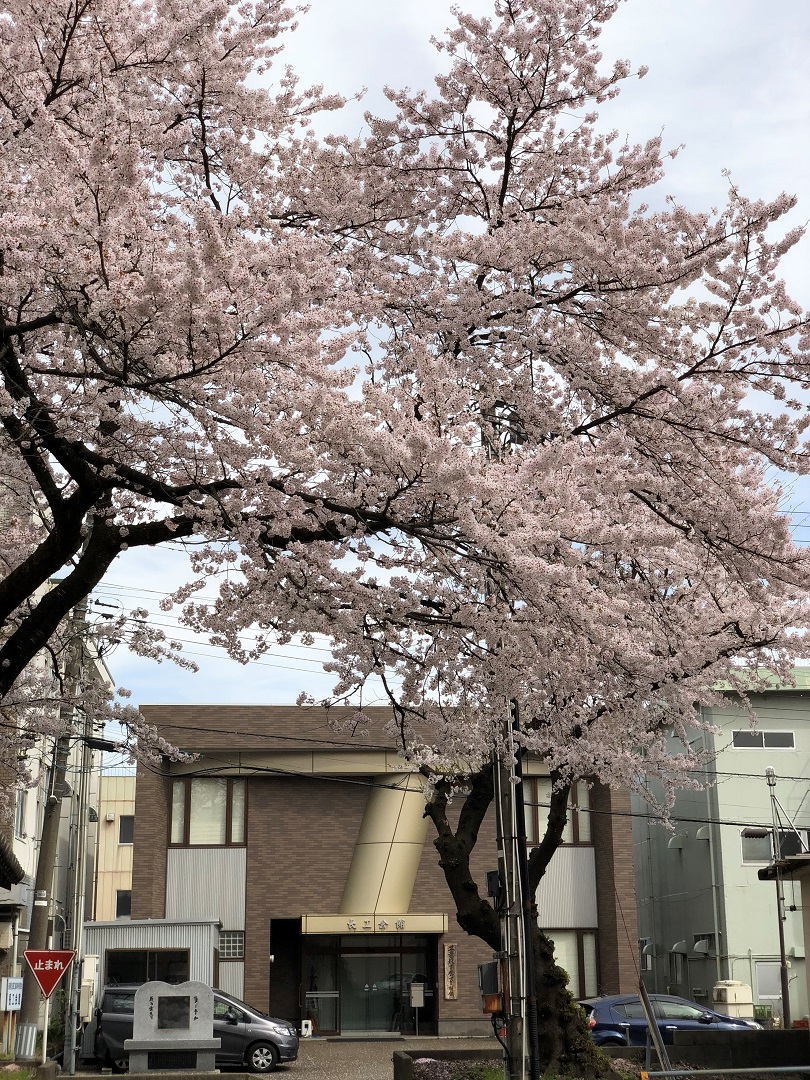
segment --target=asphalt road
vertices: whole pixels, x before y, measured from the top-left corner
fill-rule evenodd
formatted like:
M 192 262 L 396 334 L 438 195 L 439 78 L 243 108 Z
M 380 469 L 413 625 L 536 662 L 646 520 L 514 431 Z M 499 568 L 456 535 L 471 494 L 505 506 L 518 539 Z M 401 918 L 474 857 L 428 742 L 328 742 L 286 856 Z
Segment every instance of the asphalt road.
M 423 1049 L 429 1052 L 431 1048 L 442 1049 L 474 1049 L 497 1048 L 496 1039 L 485 1038 L 419 1038 L 378 1039 L 357 1041 L 318 1039 L 301 1039 L 298 1062 L 279 1067 L 274 1074 L 281 1080 L 393 1080 L 392 1053 L 397 1050 Z

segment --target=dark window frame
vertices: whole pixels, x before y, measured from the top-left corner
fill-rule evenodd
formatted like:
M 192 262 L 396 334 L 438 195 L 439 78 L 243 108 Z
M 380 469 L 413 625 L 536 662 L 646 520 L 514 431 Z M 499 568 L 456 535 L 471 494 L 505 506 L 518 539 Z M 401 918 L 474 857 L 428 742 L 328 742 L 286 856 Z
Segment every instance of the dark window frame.
M 131 918 L 132 904 L 132 889 L 127 890 L 116 890 L 116 913 L 115 918 L 120 919 Z M 128 909 L 125 911 L 121 911 L 122 901 L 123 898 L 127 898 L 123 905 Z
M 795 730 L 766 730 L 761 728 L 756 730 L 746 729 L 733 729 L 731 748 L 743 750 L 795 750 Z M 790 744 L 780 743 L 772 738 L 768 742 L 768 737 L 790 737 Z
M 118 820 L 118 841 L 119 845 L 128 846 L 134 844 L 134 814 L 121 814 Z M 129 835 L 130 839 L 125 839 L 122 835 L 126 831 Z M 126 827 L 125 822 L 130 823 Z
M 600 931 L 596 925 L 592 927 L 570 927 L 544 928 L 544 931 L 553 942 L 555 934 L 568 934 L 572 933 L 576 934 L 577 956 L 577 976 L 580 989 L 580 997 L 595 996 L 602 993 L 601 985 Z M 591 995 L 586 992 L 586 976 L 584 943 L 585 935 L 591 935 L 594 939 L 596 970 L 595 974 L 596 982 L 596 995 Z
M 170 786 L 168 825 L 168 847 L 173 848 L 187 848 L 202 849 L 207 848 L 246 847 L 247 839 L 249 804 L 249 787 L 244 777 L 173 777 Z M 192 785 L 195 779 L 226 779 L 226 803 L 225 842 L 221 844 L 193 844 L 189 843 L 191 811 L 191 795 Z M 175 784 L 182 784 L 184 788 L 184 807 L 183 840 L 176 842 L 172 842 L 173 794 Z M 233 801 L 233 790 L 235 781 L 244 785 L 244 811 L 242 827 L 243 839 L 239 841 L 232 841 L 233 829 L 232 811 Z
M 587 790 L 587 786 L 583 780 L 572 782 L 568 800 L 567 809 L 572 831 L 572 840 L 568 841 L 562 840 L 559 847 L 594 847 L 593 830 L 588 840 L 581 839 L 580 814 L 590 814 L 590 808 L 586 810 L 579 807 L 578 788 L 580 784 Z M 548 776 L 530 776 L 523 779 L 526 784 L 526 793 L 531 796 L 525 803 L 525 809 L 531 811 L 534 840 L 527 836 L 527 844 L 530 848 L 539 846 L 543 838 L 540 831 L 541 825 L 541 817 L 545 820 L 549 814 L 546 805 L 540 805 L 540 799 L 536 781 L 548 781 Z
M 158 978 L 157 971 L 158 959 L 170 954 L 174 959 L 183 958 L 185 962 L 185 976 L 177 981 L 187 981 L 190 977 L 191 950 L 186 947 L 146 947 L 142 948 L 131 947 L 109 949 L 105 950 L 105 983 L 115 986 L 111 975 L 110 968 L 121 954 L 143 954 L 146 977 L 146 981 L 153 981 Z

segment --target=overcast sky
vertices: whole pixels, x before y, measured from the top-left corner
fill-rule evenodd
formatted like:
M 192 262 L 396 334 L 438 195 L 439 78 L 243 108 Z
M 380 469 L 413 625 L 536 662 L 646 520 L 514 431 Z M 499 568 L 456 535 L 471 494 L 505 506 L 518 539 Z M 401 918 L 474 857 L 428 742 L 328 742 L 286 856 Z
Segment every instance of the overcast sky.
M 646 78 L 629 82 L 619 99 L 603 109 L 604 123 L 639 142 L 662 131 L 666 147 L 685 146 L 677 160 L 669 164 L 662 189 L 696 210 L 722 203 L 726 189 L 725 168 L 745 195 L 769 198 L 784 190 L 800 198 L 789 224 L 810 220 L 810 0 L 627 0 L 601 37 L 605 63 L 621 58 L 651 68 Z M 366 86 L 364 103 L 348 107 L 340 129 L 353 134 L 360 133 L 364 108 L 381 113 L 387 105 L 380 91 L 383 85 L 429 88 L 441 60 L 428 41 L 452 24 L 451 4 L 445 0 L 405 0 L 397 4 L 368 0 L 313 0 L 286 54 L 305 84 L 323 83 L 326 89 L 350 95 Z M 284 703 L 294 701 L 302 689 L 326 695 L 332 684 L 318 666 L 326 652 L 286 647 L 271 659 L 242 668 L 205 645 L 190 643 L 186 650 L 203 668 L 197 675 L 129 656 L 120 646 L 108 660 L 115 681 L 133 691 L 133 702 Z M 183 579 L 183 564 L 177 551 L 126 552 L 113 567 L 96 597 L 128 609 L 140 604 L 156 611 L 161 595 Z M 805 306 L 810 306 L 810 237 L 783 264 L 791 292 Z M 797 516 L 797 539 L 810 541 L 810 516 Z M 491 4 L 482 0 L 460 5 L 478 15 L 490 13 Z M 810 512 L 810 498 L 797 491 L 792 508 Z

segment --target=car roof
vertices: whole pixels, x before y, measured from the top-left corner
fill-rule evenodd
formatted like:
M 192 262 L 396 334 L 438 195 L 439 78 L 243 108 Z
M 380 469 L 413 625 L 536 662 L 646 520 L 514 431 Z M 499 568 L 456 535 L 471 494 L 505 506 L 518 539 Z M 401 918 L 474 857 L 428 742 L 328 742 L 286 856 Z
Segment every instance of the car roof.
M 601 1005 L 621 1004 L 640 1000 L 640 994 L 625 994 L 621 995 L 605 995 L 584 999 L 580 999 L 579 1004 L 594 1007 Z M 708 1012 L 713 1011 L 709 1007 L 680 996 L 655 993 L 649 993 L 650 1001 L 674 1002 L 685 1003 Z

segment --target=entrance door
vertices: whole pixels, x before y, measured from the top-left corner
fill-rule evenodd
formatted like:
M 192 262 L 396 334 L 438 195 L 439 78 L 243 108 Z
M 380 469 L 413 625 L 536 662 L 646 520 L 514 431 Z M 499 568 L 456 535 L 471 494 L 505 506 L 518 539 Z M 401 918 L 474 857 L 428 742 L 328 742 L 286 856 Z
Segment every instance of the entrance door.
M 374 954 L 342 955 L 341 960 L 340 999 L 342 1033 L 363 1031 L 368 1032 L 399 1031 L 401 1010 L 400 965 L 400 954 Z

